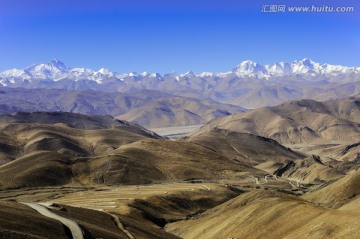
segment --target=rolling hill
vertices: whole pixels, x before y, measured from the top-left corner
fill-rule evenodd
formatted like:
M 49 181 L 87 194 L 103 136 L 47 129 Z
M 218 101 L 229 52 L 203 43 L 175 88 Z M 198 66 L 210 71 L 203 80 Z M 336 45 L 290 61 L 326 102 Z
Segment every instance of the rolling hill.
M 201 214 L 189 220 L 171 223 L 166 228 L 167 231 L 183 238 L 189 239 L 194 238 L 300 238 L 357 238 L 359 235 L 357 219 L 359 212 L 353 213 L 319 207 L 299 198 L 281 193 L 259 190 L 243 194 Z
M 279 168 L 276 172 L 277 176 L 289 178 L 300 181 L 306 183 L 319 183 L 326 182 L 343 177 L 345 175 L 332 167 L 328 165 L 326 165 L 321 161 L 320 157 L 313 155 L 303 160 L 291 161 L 284 166 Z
M 360 140 L 360 130 L 359 119 L 360 121 L 359 96 L 341 100 L 321 102 L 310 100 L 291 101 L 274 107 L 256 109 L 243 113 L 222 117 L 214 120 L 201 128 L 193 134 L 195 136 L 212 130 L 215 128 L 225 129 L 238 132 L 250 133 L 256 135 L 271 138 L 283 144 L 309 144 L 342 143 L 352 143 Z
M 338 208 L 346 204 L 359 199 L 360 191 L 359 185 L 360 179 L 360 171 L 358 170 L 345 176 L 338 180 L 330 181 L 318 190 L 312 192 L 304 196 L 304 198 L 319 205 L 332 208 Z
M 255 166 L 265 162 L 286 163 L 291 160 L 302 159 L 303 155 L 283 146 L 274 140 L 267 138 L 247 133 L 238 132 L 215 128 L 211 131 L 202 134 L 198 134 L 185 138 L 185 140 L 211 149 L 220 154 L 225 156 L 245 163 L 250 166 Z
M 144 184 L 160 182 L 197 180 L 213 181 L 230 180 L 258 177 L 262 177 L 268 173 L 254 166 L 264 162 L 286 163 L 292 160 L 303 159 L 302 155 L 289 149 L 270 139 L 254 135 L 220 130 L 216 130 L 205 135 L 191 137 L 176 141 L 168 141 L 154 133 L 139 126 L 107 116 L 88 116 L 79 114 L 55 112 L 51 113 L 41 112 L 34 113 L 20 113 L 0 116 L 0 125 L 2 134 L 3 154 L 3 164 L 0 168 L 0 185 L 5 188 L 31 187 L 53 185 L 97 185 Z
M 3 155 L 4 159 L 0 168 L 0 187 L 7 188 L 35 187 L 51 185 L 97 185 L 144 184 L 160 182 L 197 180 L 213 181 L 232 180 L 257 176 L 262 177 L 267 173 L 252 166 L 271 159 L 277 162 L 285 162 L 303 157 L 301 155 L 282 146 L 273 140 L 258 136 L 221 131 L 207 136 L 199 137 L 178 141 L 168 141 L 154 133 L 139 126 L 115 119 L 109 116 L 89 116 L 71 113 L 52 113 L 38 112 L 36 113 L 17 113 L 13 115 L 0 115 L 0 125 L 3 136 Z M 249 144 L 256 144 L 257 149 L 249 149 Z M 220 138 L 228 144 L 218 144 Z M 238 148 L 232 148 L 230 144 L 234 145 Z M 230 146 L 232 151 L 227 152 Z

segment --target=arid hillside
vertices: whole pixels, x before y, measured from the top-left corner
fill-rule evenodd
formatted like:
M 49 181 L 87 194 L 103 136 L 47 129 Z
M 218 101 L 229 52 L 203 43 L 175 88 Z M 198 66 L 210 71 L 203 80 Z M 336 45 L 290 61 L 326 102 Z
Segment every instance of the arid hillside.
M 278 163 L 286 163 L 292 160 L 300 159 L 304 157 L 301 153 L 295 152 L 290 149 L 283 146 L 276 141 L 271 139 L 256 135 L 216 128 L 211 131 L 187 137 L 184 140 L 206 147 L 213 150 L 218 153 L 245 163 L 253 167 L 261 163 L 272 161 Z
M 166 230 L 169 232 L 186 239 L 197 238 L 305 238 L 356 238 L 360 236 L 358 228 L 358 218 L 360 214 L 357 211 L 352 213 L 341 210 L 335 210 L 317 206 L 297 197 L 275 192 L 259 190 L 243 194 L 227 202 L 205 212 L 189 220 L 172 223 L 166 226 Z
M 352 143 L 360 140 L 360 110 L 359 97 L 353 97 L 341 100 L 321 102 L 310 100 L 291 101 L 274 107 L 256 109 L 243 113 L 236 114 L 219 118 L 212 121 L 193 134 L 194 136 L 208 132 L 215 128 L 258 135 L 265 137 L 271 138 L 283 144 L 301 144 Z
M 291 160 L 301 159 L 302 155 L 282 146 L 275 141 L 259 136 L 221 131 L 206 136 L 177 141 L 169 141 L 148 130 L 124 121 L 117 120 L 109 116 L 88 116 L 70 113 L 21 113 L 0 116 L 0 122 L 2 135 L 2 164 L 0 168 L 0 186 L 6 188 L 33 187 L 55 185 L 101 185 L 144 184 L 160 182 L 200 180 L 211 181 L 222 181 L 258 177 L 262 177 L 268 173 L 255 167 L 259 163 L 269 161 L 281 162 L 285 163 Z M 249 147 L 256 144 L 256 149 Z

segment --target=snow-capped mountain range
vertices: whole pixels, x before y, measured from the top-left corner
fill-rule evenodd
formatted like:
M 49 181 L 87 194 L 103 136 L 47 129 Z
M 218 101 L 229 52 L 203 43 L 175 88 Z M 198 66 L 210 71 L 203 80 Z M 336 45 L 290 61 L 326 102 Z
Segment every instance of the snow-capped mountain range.
M 279 62 L 272 65 L 264 65 L 248 60 L 242 62 L 229 72 L 217 73 L 210 72 L 194 73 L 191 71 L 181 74 L 174 73 L 162 75 L 158 73 L 146 73 L 148 72 L 138 73 L 132 72 L 127 74 L 112 72 L 104 67 L 97 71 L 83 68 L 70 68 L 62 62 L 56 59 L 44 64 L 37 64 L 21 70 L 17 69 L 6 70 L 0 74 L 0 84 L 3 86 L 10 86 L 17 83 L 23 82 L 30 85 L 32 81 L 46 80 L 59 81 L 63 80 L 82 81 L 92 81 L 98 84 L 102 84 L 107 79 L 116 79 L 122 82 L 129 78 L 136 81 L 139 81 L 146 78 L 162 79 L 167 78 L 172 78 L 178 81 L 191 78 L 212 78 L 214 77 L 223 78 L 234 75 L 241 78 L 253 78 L 269 80 L 273 78 L 293 75 L 308 76 L 323 76 L 328 77 L 341 75 L 356 74 L 360 73 L 360 67 L 350 67 L 338 65 L 322 64 L 313 61 L 307 58 L 290 63 L 284 62 Z
M 283 62 L 278 62 L 272 65 L 262 65 L 249 60 L 241 62 L 233 71 L 240 76 L 256 76 L 260 78 L 268 79 L 274 76 L 299 75 L 336 75 L 350 73 L 360 73 L 360 67 L 350 67 L 338 65 L 322 64 L 313 61 L 310 59 L 306 58 L 304 59 L 295 61 L 291 63 Z
M 248 108 L 276 105 L 285 101 L 307 98 L 318 100 L 324 100 L 345 97 L 360 93 L 360 67 L 351 67 L 318 63 L 308 59 L 299 60 L 291 63 L 279 62 L 272 65 L 263 65 L 250 61 L 243 61 L 231 71 L 218 73 L 210 72 L 195 73 L 191 71 L 181 74 L 175 72 L 167 74 L 151 73 L 143 72 L 119 73 L 104 69 L 94 70 L 83 68 L 71 68 L 58 60 L 54 59 L 48 63 L 34 65 L 21 70 L 15 69 L 5 71 L 0 74 L 0 87 L 32 89 L 54 89 L 83 91 L 91 90 L 95 91 L 128 93 L 137 91 L 148 90 L 154 91 L 154 95 L 159 91 L 178 96 L 212 100 L 223 103 L 227 103 Z

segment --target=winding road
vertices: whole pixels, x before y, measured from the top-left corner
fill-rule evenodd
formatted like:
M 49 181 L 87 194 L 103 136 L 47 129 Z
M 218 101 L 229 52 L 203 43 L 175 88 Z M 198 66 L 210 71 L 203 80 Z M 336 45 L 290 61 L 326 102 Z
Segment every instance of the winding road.
M 124 226 L 120 220 L 116 215 L 110 213 L 106 213 L 113 217 L 114 220 L 118 228 L 124 232 L 127 236 L 130 239 L 135 239 L 135 237 L 127 230 L 126 230 Z
M 74 221 L 60 216 L 52 212 L 45 207 L 39 204 L 35 203 L 28 203 L 22 202 L 22 204 L 26 205 L 32 208 L 38 212 L 39 213 L 45 216 L 59 221 L 70 230 L 73 239 L 82 239 L 84 238 L 83 233 L 81 229 L 78 224 Z

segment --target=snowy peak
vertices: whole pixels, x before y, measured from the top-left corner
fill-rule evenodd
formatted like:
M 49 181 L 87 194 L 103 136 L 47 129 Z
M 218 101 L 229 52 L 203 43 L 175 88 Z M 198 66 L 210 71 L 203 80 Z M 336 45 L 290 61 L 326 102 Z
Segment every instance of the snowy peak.
M 302 64 L 308 67 L 314 68 L 315 67 L 320 65 L 319 63 L 315 62 L 312 60 L 308 58 L 305 58 L 299 62 L 303 63 Z
M 95 75 L 108 76 L 110 77 L 114 75 L 115 74 L 108 69 L 102 68 L 100 70 L 94 73 Z
M 43 64 L 39 64 L 31 66 L 25 69 L 24 71 L 31 76 L 41 78 L 52 78 L 56 79 L 60 77 L 65 73 L 67 73 L 71 69 L 62 62 L 56 59 L 55 59 L 47 63 Z
M 360 68 L 333 65 L 327 64 L 321 64 L 314 61 L 308 58 L 304 58 L 303 60 L 297 60 L 291 63 L 283 62 L 278 62 L 272 65 L 265 65 L 263 66 L 257 63 L 250 61 L 243 61 L 232 71 L 240 76 L 243 76 L 270 79 L 272 77 L 291 75 L 307 75 L 311 76 L 320 75 L 335 75 L 345 73 L 353 72 L 358 73 Z
M 25 70 L 19 70 L 14 68 L 14 69 L 7 70 L 1 73 L 0 76 L 5 77 L 20 77 L 24 75 L 25 74 L 27 74 L 23 71 Z
M 290 64 L 286 62 L 279 62 L 272 65 L 266 65 L 265 67 L 268 73 L 274 75 L 283 75 L 292 73 L 292 69 L 291 64 Z
M 150 78 L 154 78 L 161 79 L 162 78 L 161 74 L 157 73 L 153 73 L 149 75 Z
M 189 71 L 183 74 L 180 74 L 180 77 L 188 78 L 192 78 L 197 76 L 191 71 Z
M 59 60 L 55 58 L 56 59 L 54 59 L 47 64 L 51 66 L 54 68 L 58 69 L 62 71 L 66 71 L 70 70 L 70 67 L 69 67 Z
M 264 66 L 254 62 L 250 60 L 247 60 L 242 62 L 238 65 L 236 67 L 233 71 L 234 73 L 242 75 L 249 75 L 261 73 L 265 73 L 266 71 L 265 67 Z
M 291 65 L 293 70 L 291 71 L 294 73 L 298 73 L 302 74 L 309 73 L 320 73 L 322 68 L 320 64 L 311 60 L 311 59 L 306 58 L 300 61 L 294 61 Z
M 49 62 L 44 64 L 40 64 L 34 65 L 25 69 L 25 71 L 29 72 L 38 71 L 38 72 L 45 71 L 49 71 L 49 72 L 53 71 L 62 72 L 66 72 L 70 70 L 71 69 L 62 62 L 57 59 L 53 59 L 53 60 Z

